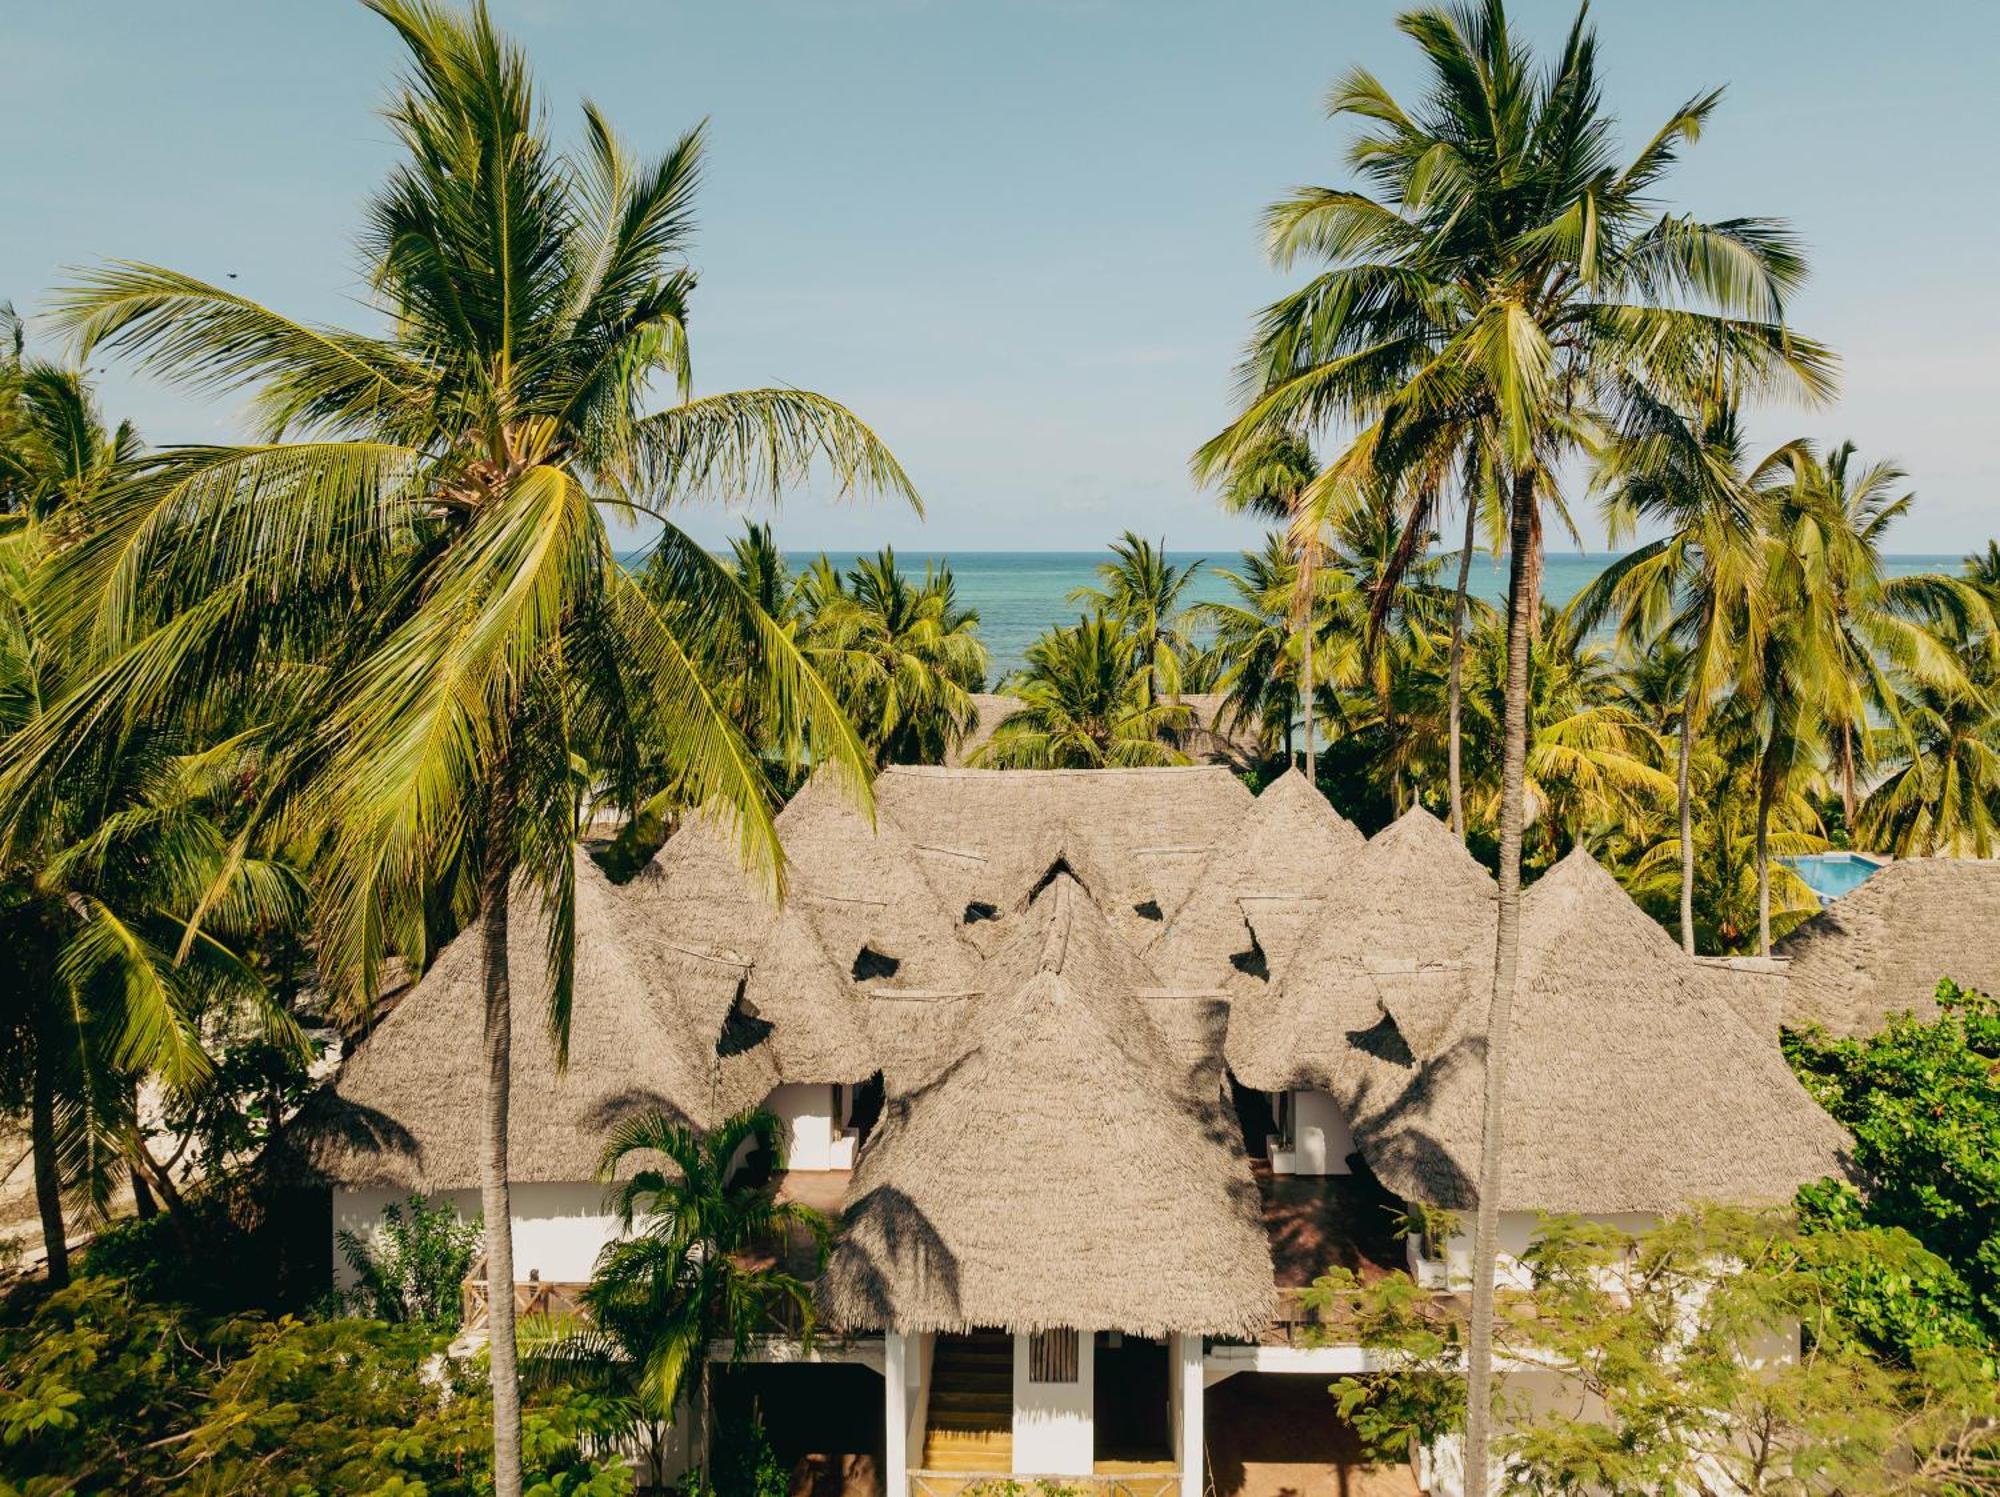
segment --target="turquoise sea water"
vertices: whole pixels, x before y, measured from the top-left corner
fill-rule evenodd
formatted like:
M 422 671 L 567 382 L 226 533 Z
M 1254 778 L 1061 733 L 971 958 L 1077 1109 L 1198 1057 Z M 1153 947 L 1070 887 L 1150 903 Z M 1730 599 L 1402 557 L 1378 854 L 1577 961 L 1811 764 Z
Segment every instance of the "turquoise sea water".
M 1066 601 L 1071 590 L 1096 582 L 1094 568 L 1108 556 L 1100 552 L 961 552 L 933 559 L 950 562 L 962 603 L 980 613 L 980 631 L 993 657 L 988 682 L 994 682 L 1019 667 L 1030 641 L 1053 624 L 1074 621 L 1080 606 Z M 1605 554 L 1551 553 L 1545 561 L 1544 593 L 1553 604 L 1568 602 L 1613 559 Z M 1214 569 L 1238 565 L 1234 553 L 1170 553 L 1177 564 L 1206 559 L 1187 595 L 1190 601 L 1228 598 L 1227 583 Z M 1471 582 L 1473 591 L 1496 602 L 1505 596 L 1506 564 L 1484 554 L 1474 558 Z M 1933 570 L 1957 572 L 1961 557 L 1912 555 L 1890 558 L 1889 569 L 1895 576 Z M 913 551 L 898 553 L 898 564 L 921 573 L 926 557 Z M 802 567 L 818 553 L 795 553 L 790 560 Z M 852 554 L 829 553 L 843 567 L 853 561 Z M 1447 583 L 1456 575 L 1446 569 Z

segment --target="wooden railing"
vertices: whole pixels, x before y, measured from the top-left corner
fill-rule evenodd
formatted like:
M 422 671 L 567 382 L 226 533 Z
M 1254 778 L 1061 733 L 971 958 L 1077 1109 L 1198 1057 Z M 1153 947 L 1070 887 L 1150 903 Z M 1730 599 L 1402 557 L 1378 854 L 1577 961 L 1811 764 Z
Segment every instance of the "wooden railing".
M 1177 1470 L 1079 1475 L 1031 1475 L 918 1469 L 909 1471 L 909 1497 L 1177 1497 L 1182 1474 Z
M 517 1322 L 533 1316 L 575 1316 L 583 1314 L 582 1295 L 589 1285 L 581 1283 L 529 1280 L 514 1284 L 514 1305 Z M 461 1285 L 462 1330 L 469 1331 L 487 1328 L 489 1303 L 484 1263 L 481 1259 Z

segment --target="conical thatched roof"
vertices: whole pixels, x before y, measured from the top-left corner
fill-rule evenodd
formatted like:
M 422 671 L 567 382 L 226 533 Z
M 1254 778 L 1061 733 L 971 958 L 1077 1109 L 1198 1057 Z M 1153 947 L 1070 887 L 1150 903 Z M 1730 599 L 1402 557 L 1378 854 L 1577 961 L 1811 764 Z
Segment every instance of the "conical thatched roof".
M 894 1095 L 856 1170 L 842 1234 L 818 1293 L 834 1324 L 916 1331 L 995 1326 L 1019 1330 L 1062 1326 L 1158 1335 L 1173 1331 L 1247 1335 L 1267 1323 L 1274 1296 L 1269 1252 L 1247 1163 L 1233 1147 L 1214 1091 L 1202 1106 L 1170 1048 L 1126 984 L 1138 971 L 1075 881 L 1061 874 L 1036 897 L 1020 932 L 992 966 L 1017 988 L 975 1001 L 964 1015 L 957 1056 L 924 1084 Z
M 1338 874 L 1325 886 L 1310 931 L 1264 992 L 1233 994 L 1228 1041 L 1228 1064 L 1243 1083 L 1272 1092 L 1301 1086 L 1339 1094 L 1373 1058 L 1361 1039 L 1384 1021 L 1375 974 L 1381 970 L 1430 964 L 1491 965 L 1494 887 L 1493 880 L 1441 822 L 1420 807 L 1410 811 L 1356 851 L 1341 851 Z
M 1787 1201 L 1804 1182 L 1842 1171 L 1846 1136 L 1801 1089 L 1769 1036 L 1753 1032 L 1712 979 L 1586 854 L 1578 851 L 1544 876 L 1526 895 L 1506 1101 L 1507 1138 L 1501 1204 L 1507 1209 L 1583 1212 L 1656 1211 L 1701 1201 L 1759 1204 Z M 1464 1037 L 1439 1049 L 1435 999 L 1405 1039 L 1407 1083 L 1394 1091 L 1375 1076 L 1356 1097 L 1355 1135 L 1376 1174 L 1400 1194 L 1460 1208 L 1474 1204 L 1484 1063 L 1479 1020 L 1468 1023 Z M 1465 997 L 1484 999 L 1476 968 Z M 1385 1002 L 1393 1024 L 1403 998 Z
M 1365 840 L 1297 770 L 1288 770 L 1264 790 L 1240 820 L 1233 836 L 1214 851 L 1149 948 L 1149 959 L 1168 981 L 1221 988 L 1247 976 L 1230 960 L 1254 945 L 1261 949 L 1266 968 L 1274 976 L 1289 958 L 1324 902 L 1324 891 L 1346 859 L 1359 851 Z
M 703 1127 L 767 1093 L 773 1068 L 752 1058 L 724 1068 L 713 1044 L 742 974 L 738 968 L 681 954 L 670 971 L 629 938 L 638 924 L 621 891 L 609 885 L 588 857 L 577 856 L 575 989 L 567 1068 L 559 1067 L 547 1023 L 546 928 L 536 895 L 517 887 L 508 928 L 513 1020 L 510 1158 L 515 1180 L 574 1181 L 593 1179 L 608 1128 L 623 1116 L 657 1107 Z M 477 1186 L 484 1073 L 480 933 L 474 928 L 453 940 L 410 994 L 347 1056 L 335 1086 L 312 1101 L 294 1134 L 311 1173 L 352 1186 L 378 1185 L 429 1191 Z
M 1987 992 L 2000 991 L 2000 861 L 1923 857 L 1892 862 L 1789 934 L 1777 947 L 1778 955 L 1790 958 L 1786 1023 L 1795 1029 L 1817 1023 L 1836 1035 L 1875 1033 L 1895 1013 L 1909 1011 L 1925 1017 L 1935 1013 L 1934 992 L 1941 977 Z

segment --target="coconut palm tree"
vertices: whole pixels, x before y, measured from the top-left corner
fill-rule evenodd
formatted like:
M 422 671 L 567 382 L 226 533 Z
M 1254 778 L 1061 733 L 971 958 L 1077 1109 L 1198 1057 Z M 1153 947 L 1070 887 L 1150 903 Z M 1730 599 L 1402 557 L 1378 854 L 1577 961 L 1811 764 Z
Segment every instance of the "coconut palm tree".
M 740 1168 L 739 1153 L 762 1153 L 782 1165 L 783 1124 L 766 1110 L 740 1112 L 703 1135 L 656 1111 L 622 1121 L 607 1145 L 601 1172 L 611 1180 L 643 1157 L 644 1162 L 615 1188 L 624 1234 L 602 1250 L 581 1302 L 588 1318 L 535 1323 L 526 1335 L 526 1375 L 533 1382 L 585 1388 L 622 1404 L 632 1430 L 644 1434 L 654 1475 L 659 1473 L 664 1430 L 685 1410 L 694 1418 L 698 1442 L 705 1446 L 710 1347 L 726 1339 L 733 1365 L 744 1357 L 752 1338 L 779 1323 L 796 1332 L 810 1352 L 814 1317 L 810 1278 L 824 1263 L 833 1224 L 801 1202 L 780 1200 L 767 1172 Z M 802 1249 L 812 1262 L 805 1274 L 792 1261 Z
M 1277 429 L 1353 433 L 1308 492 L 1308 504 L 1340 505 L 1372 483 L 1391 483 L 1411 507 L 1410 534 L 1424 535 L 1447 478 L 1479 447 L 1502 496 L 1510 556 L 1508 673 L 1503 748 L 1498 916 L 1475 1242 L 1467 1443 L 1468 1492 L 1483 1497 L 1489 1483 L 1492 1281 L 1509 1028 L 1517 959 L 1530 644 L 1539 613 L 1541 537 L 1546 512 L 1560 512 L 1559 472 L 1626 387 L 1685 393 L 1718 356 L 1752 382 L 1781 375 L 1810 394 L 1825 394 L 1832 374 L 1826 353 L 1785 330 L 1784 297 L 1803 277 L 1803 260 L 1783 225 L 1749 217 L 1708 224 L 1660 209 L 1661 190 L 1684 145 L 1697 138 L 1721 96 L 1702 93 L 1678 110 L 1622 165 L 1614 156 L 1594 33 L 1580 11 L 1558 54 L 1542 67 L 1509 23 L 1501 0 L 1405 12 L 1398 24 L 1424 54 L 1427 91 L 1413 109 L 1364 69 L 1347 74 L 1329 97 L 1330 114 L 1363 122 L 1348 159 L 1366 189 L 1303 188 L 1267 214 L 1268 245 L 1280 265 L 1311 256 L 1328 268 L 1263 314 L 1244 373 L 1251 400 L 1238 420 L 1197 455 L 1197 473 L 1218 474 L 1250 443 Z
M 1234 459 L 1222 487 L 1221 498 L 1224 509 L 1283 523 L 1292 591 L 1286 616 L 1296 640 L 1297 670 L 1298 715 L 1303 723 L 1306 779 L 1317 784 L 1317 725 L 1313 708 L 1316 682 L 1313 618 L 1315 611 L 1316 579 L 1323 550 L 1320 529 L 1307 515 L 1302 496 L 1319 468 L 1309 445 L 1295 434 L 1279 431 L 1251 445 Z M 1224 620 L 1197 607 L 1193 613 L 1219 629 L 1214 644 L 1218 658 L 1229 659 L 1221 632 Z M 1284 730 L 1287 758 L 1291 758 L 1292 722 L 1288 713 Z M 1232 621 L 1239 630 L 1249 621 L 1239 616 Z M 1250 553 L 1245 553 L 1246 568 L 1255 572 Z M 1231 579 L 1240 596 L 1245 596 L 1239 579 Z
M 1671 642 L 1683 671 L 1683 696 L 1674 720 L 1678 830 L 1674 840 L 1680 857 L 1679 928 L 1684 950 L 1695 952 L 1695 847 L 1691 773 L 1696 741 L 1708 712 L 1742 673 L 1741 650 L 1764 628 L 1761 552 L 1763 511 L 1755 475 L 1773 468 L 1778 459 L 1767 459 L 1753 471 L 1745 464 L 1739 415 L 1733 402 L 1710 398 L 1686 412 L 1635 387 L 1621 413 L 1621 423 L 1601 449 L 1597 481 L 1605 491 L 1606 528 L 1613 543 L 1640 526 L 1662 527 L 1666 534 L 1628 553 L 1603 572 L 1569 607 L 1578 628 L 1589 632 L 1606 614 L 1617 613 L 1621 643 L 1642 655 Z
M 381 330 L 351 331 L 297 322 L 223 288 L 153 266 L 119 263 L 85 275 L 62 295 L 57 319 L 83 349 L 112 348 L 196 389 L 250 388 L 266 441 L 165 451 L 93 512 L 89 536 L 64 555 L 48 592 L 69 634 L 101 664 L 6 750 L 0 800 L 13 803 L 107 723 L 140 714 L 194 716 L 223 694 L 287 713 L 250 829 L 279 814 L 322 831 L 318 953 L 331 984 L 357 1006 L 370 1000 L 391 951 L 421 964 L 435 944 L 426 916 L 440 908 L 482 932 L 486 1086 L 482 1186 L 492 1327 L 496 1492 L 519 1497 L 520 1461 L 507 1144 L 512 1013 L 507 934 L 511 887 L 537 894 L 551 915 L 552 1029 L 565 1034 L 570 990 L 577 763 L 634 763 L 633 742 L 649 744 L 670 796 L 733 813 L 747 858 L 781 874 L 765 766 L 725 711 L 703 667 L 713 636 L 756 632 L 766 652 L 766 719 L 865 793 L 866 752 L 793 641 L 676 522 L 678 507 L 701 496 L 772 496 L 824 461 L 836 490 L 915 494 L 880 440 L 835 401 L 787 387 L 693 396 L 685 320 L 695 278 L 685 262 L 703 143 L 696 129 L 656 160 L 637 160 L 593 107 L 571 153 L 552 146 L 526 61 L 478 5 L 465 13 L 422 0 L 370 0 L 408 49 L 407 69 L 385 112 L 404 157 L 369 205 L 362 245 Z M 663 610 L 613 558 L 606 514 L 657 524 L 656 560 L 679 607 Z
M 877 764 L 939 764 L 974 725 L 978 714 L 971 695 L 983 685 L 989 656 L 978 635 L 979 615 L 959 604 L 951 569 L 928 562 L 920 581 L 900 570 L 891 547 L 874 556 L 858 560 L 843 580 L 828 567 L 813 573 L 812 610 L 804 633 L 809 657 L 837 694 Z
M 1175 765 L 1189 762 L 1176 743 L 1194 723 L 1193 710 L 1185 704 L 1160 700 L 1154 695 L 1153 658 L 1148 641 L 1099 612 L 1082 616 L 1076 625 L 1049 630 L 1028 646 L 1024 669 L 1004 683 L 1023 702 L 971 758 L 974 765 L 1017 768 L 1088 768 Z
M 142 445 L 130 421 L 109 429 L 81 372 L 26 356 L 24 325 L 11 306 L 0 303 L 0 525 L 12 529 L 77 513 L 84 500 L 100 491 L 136 459 Z
M 1299 679 L 1303 674 L 1302 654 L 1310 648 L 1311 630 L 1302 627 L 1297 616 L 1300 569 L 1288 534 L 1273 530 L 1259 550 L 1242 552 L 1238 570 L 1217 569 L 1232 594 L 1233 601 L 1204 601 L 1189 608 L 1190 621 L 1208 632 L 1211 651 L 1223 664 L 1215 684 L 1223 696 L 1217 726 L 1254 725 L 1267 753 L 1281 742 L 1286 764 L 1294 762 L 1294 732 L 1302 719 L 1308 723 L 1306 764 L 1313 767 L 1310 705 Z
M 1851 827 L 1858 812 L 1857 771 L 1873 743 L 1886 740 L 1871 732 L 1871 718 L 1901 728 L 1897 677 L 1927 691 L 1964 691 L 1967 682 L 1952 640 L 1992 629 L 1992 605 L 1975 580 L 1937 572 L 1889 578 L 1882 559 L 1886 534 L 1909 510 L 1916 496 L 1903 487 L 1907 474 L 1891 461 L 1862 466 L 1851 440 L 1823 453 L 1809 443 L 1795 443 L 1785 451 L 1771 478 L 1787 491 L 1786 515 L 1793 546 L 1811 561 L 1797 574 L 1824 589 L 1840 677 L 1824 711 L 1845 814 Z
M 1899 727 L 1879 729 L 1879 736 L 1890 739 L 1907 757 L 1866 796 L 1853 827 L 1865 844 L 1903 857 L 1941 854 L 1990 858 L 2000 846 L 2000 673 L 1983 638 L 1959 646 L 1962 684 L 1940 685 L 1914 678 L 1899 684 Z
M 1148 701 L 1158 698 L 1178 700 L 1188 667 L 1199 653 L 1187 629 L 1185 594 L 1204 563 L 1173 564 L 1167 560 L 1163 539 L 1157 546 L 1128 530 L 1111 546 L 1113 560 L 1098 564 L 1099 585 L 1074 588 L 1067 599 L 1103 613 L 1138 641 L 1146 675 L 1142 684 Z

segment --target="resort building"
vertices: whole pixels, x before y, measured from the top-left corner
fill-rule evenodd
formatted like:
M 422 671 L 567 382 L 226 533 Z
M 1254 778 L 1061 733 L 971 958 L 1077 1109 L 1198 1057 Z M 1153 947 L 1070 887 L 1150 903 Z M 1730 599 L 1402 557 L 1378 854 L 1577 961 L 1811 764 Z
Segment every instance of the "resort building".
M 1397 1235 L 1407 1216 L 1473 1205 L 1481 1106 L 1481 1033 L 1495 914 L 1494 882 L 1438 821 L 1418 809 L 1366 840 L 1294 772 L 1255 797 L 1224 767 L 1076 772 L 890 769 L 876 781 L 873 825 L 832 783 L 811 783 L 779 817 L 790 868 L 783 905 L 765 899 L 714 827 L 685 826 L 636 881 L 613 888 L 586 858 L 577 862 L 577 971 L 567 1067 L 560 1066 L 541 1018 L 544 929 L 525 902 L 512 930 L 517 1015 L 511 1131 L 516 1269 L 528 1301 L 581 1282 L 616 1229 L 594 1174 L 608 1126 L 637 1109 L 664 1108 L 700 1127 L 757 1104 L 784 1117 L 790 1139 L 777 1189 L 840 1214 L 840 1231 L 816 1292 L 824 1329 L 809 1354 L 779 1326 L 746 1365 L 718 1379 L 721 1400 L 758 1400 L 772 1440 L 826 1491 L 946 1497 L 980 1474 L 1048 1476 L 1133 1497 L 1274 1497 L 1282 1491 L 1456 1492 L 1453 1451 L 1414 1451 L 1406 1467 L 1363 1469 L 1326 1386 L 1372 1365 L 1334 1326 L 1307 1327 L 1297 1291 L 1335 1263 L 1371 1277 L 1404 1267 L 1445 1296 L 1471 1284 L 1464 1235 Z M 1692 960 L 1592 860 L 1577 853 L 1527 891 L 1509 1087 L 1502 1248 L 1518 1252 L 1543 1211 L 1637 1225 L 1693 1202 L 1774 1203 L 1841 1167 L 1847 1139 L 1798 1086 L 1777 1050 L 1783 965 Z M 465 936 L 356 1048 L 307 1129 L 340 1227 L 365 1232 L 389 1199 L 416 1188 L 477 1208 L 480 1008 L 476 940 Z

